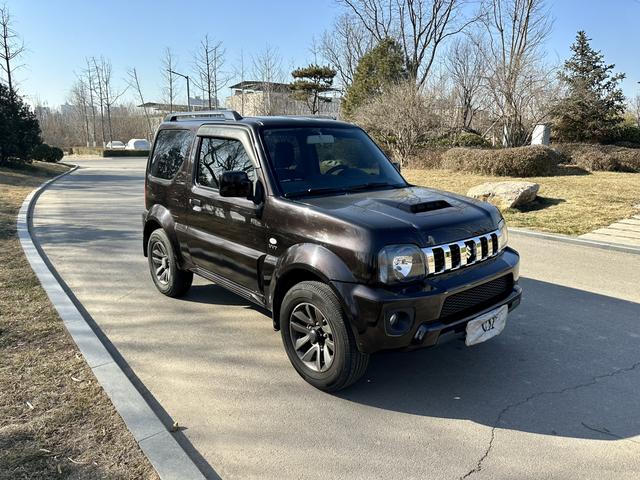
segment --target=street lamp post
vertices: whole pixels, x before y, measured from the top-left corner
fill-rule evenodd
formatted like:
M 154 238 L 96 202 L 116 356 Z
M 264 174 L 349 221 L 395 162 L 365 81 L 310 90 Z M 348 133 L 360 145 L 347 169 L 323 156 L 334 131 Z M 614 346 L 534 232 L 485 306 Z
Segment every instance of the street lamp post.
M 173 74 L 177 75 L 186 79 L 187 87 L 187 107 L 189 112 L 191 111 L 190 100 L 190 80 L 188 75 L 184 75 L 180 73 L 176 72 L 172 70 L 169 70 L 170 73 Z

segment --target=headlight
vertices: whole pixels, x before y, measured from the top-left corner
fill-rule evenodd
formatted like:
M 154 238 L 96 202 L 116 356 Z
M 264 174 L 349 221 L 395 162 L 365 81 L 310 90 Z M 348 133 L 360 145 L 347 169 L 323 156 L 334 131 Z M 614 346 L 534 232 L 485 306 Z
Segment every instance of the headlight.
M 498 226 L 498 252 L 502 251 L 507 246 L 508 240 L 508 232 L 506 224 L 503 218 L 500 222 Z
M 405 282 L 415 280 L 425 275 L 425 270 L 424 257 L 422 252 L 416 245 L 393 245 L 382 248 L 378 256 L 379 280 L 384 283 L 390 283 Z

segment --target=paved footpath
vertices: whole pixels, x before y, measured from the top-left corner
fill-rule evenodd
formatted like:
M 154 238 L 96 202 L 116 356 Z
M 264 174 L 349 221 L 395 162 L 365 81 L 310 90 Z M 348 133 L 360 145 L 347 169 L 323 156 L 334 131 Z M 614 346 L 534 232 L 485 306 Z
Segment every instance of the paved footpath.
M 365 380 L 337 395 L 324 394 L 307 385 L 292 369 L 268 317 L 242 299 L 200 279 L 185 299 L 167 299 L 154 290 L 141 249 L 141 223 L 144 159 L 102 159 L 77 162 L 83 167 L 53 185 L 39 200 L 35 212 L 35 233 L 55 267 L 146 388 L 155 405 L 185 428 L 176 434 L 210 476 L 231 479 L 259 478 L 454 479 L 558 478 L 605 479 L 638 479 L 640 470 L 640 256 L 512 234 L 512 245 L 522 253 L 523 304 L 510 316 L 504 333 L 490 342 L 468 349 L 459 341 L 437 349 L 374 355 Z
M 607 227 L 595 230 L 587 234 L 581 235 L 580 238 L 602 242 L 612 243 L 640 248 L 640 215 L 635 215 L 628 219 L 624 219 L 614 223 Z

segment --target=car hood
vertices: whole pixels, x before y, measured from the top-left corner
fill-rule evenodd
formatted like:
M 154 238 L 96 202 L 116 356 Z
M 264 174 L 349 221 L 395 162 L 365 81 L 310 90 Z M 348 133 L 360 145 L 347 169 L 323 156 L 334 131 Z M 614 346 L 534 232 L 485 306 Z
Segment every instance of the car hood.
M 302 203 L 313 209 L 347 222 L 375 231 L 377 236 L 384 236 L 384 243 L 416 243 L 422 246 L 436 245 L 468 238 L 496 229 L 501 217 L 497 209 L 489 204 L 451 193 L 428 188 L 414 187 L 396 189 L 368 191 L 339 195 L 298 199 L 298 203 Z

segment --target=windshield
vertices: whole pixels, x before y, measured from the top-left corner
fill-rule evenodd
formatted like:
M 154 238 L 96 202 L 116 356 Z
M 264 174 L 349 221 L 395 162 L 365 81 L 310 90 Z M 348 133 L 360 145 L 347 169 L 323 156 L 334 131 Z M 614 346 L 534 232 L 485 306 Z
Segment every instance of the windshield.
M 364 132 L 358 128 L 330 128 L 302 127 L 300 128 L 273 128 L 263 130 L 263 136 L 269 157 L 282 192 L 288 197 L 348 192 L 379 189 L 404 187 L 408 185 L 388 159 Z

